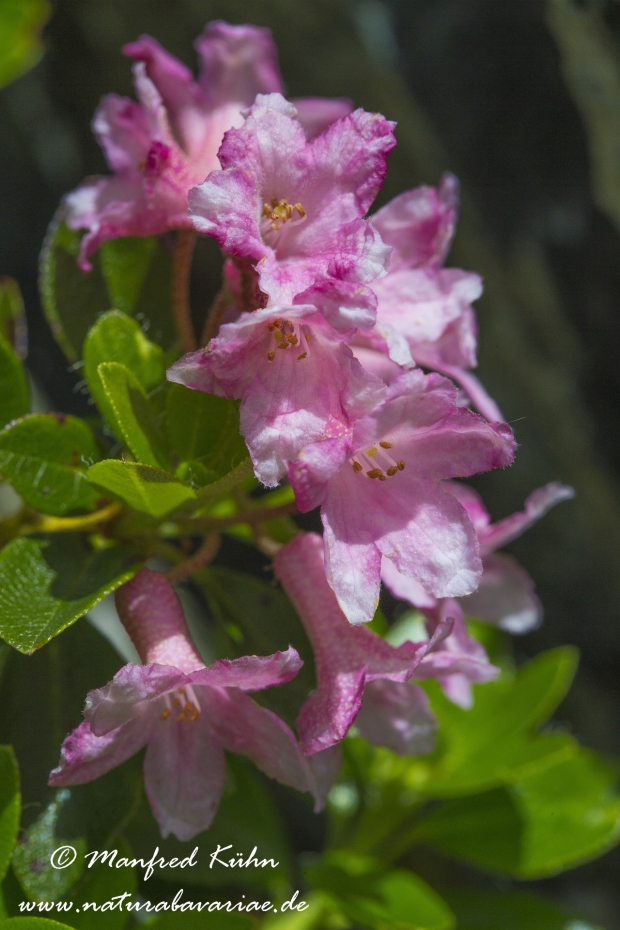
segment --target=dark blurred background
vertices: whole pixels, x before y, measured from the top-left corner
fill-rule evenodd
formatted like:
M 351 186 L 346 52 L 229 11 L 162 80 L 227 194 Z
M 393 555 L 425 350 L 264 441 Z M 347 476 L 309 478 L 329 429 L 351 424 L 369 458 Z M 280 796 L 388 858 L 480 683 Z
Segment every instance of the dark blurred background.
M 43 321 L 37 290 L 37 261 L 40 244 L 61 196 L 86 176 L 107 170 L 88 126 L 101 94 L 112 91 L 132 95 L 130 65 L 119 46 L 146 31 L 194 68 L 193 40 L 210 18 L 271 26 L 279 48 L 282 71 L 290 95 L 350 96 L 360 105 L 398 121 L 399 146 L 392 156 L 381 203 L 407 187 L 436 182 L 447 168 L 461 179 L 463 199 L 458 235 L 449 263 L 482 273 L 486 292 L 478 307 L 481 336 L 479 375 L 512 424 L 521 448 L 512 469 L 482 477 L 477 482 L 495 519 L 518 509 L 530 491 L 554 478 L 573 485 L 578 493 L 510 548 L 535 578 L 546 612 L 544 627 L 516 642 L 518 660 L 556 644 L 575 643 L 583 659 L 575 687 L 558 715 L 586 745 L 620 756 L 619 676 L 620 532 L 620 364 L 620 2 L 608 0 L 358 0 L 58 0 L 45 34 L 46 55 L 34 70 L 0 92 L 0 273 L 16 277 L 22 288 L 30 321 L 30 373 L 57 410 L 88 412 L 79 384 Z M 620 927 L 617 852 L 567 875 L 536 884 L 610 929 Z M 193 295 L 195 313 L 205 312 L 213 276 L 197 264 Z

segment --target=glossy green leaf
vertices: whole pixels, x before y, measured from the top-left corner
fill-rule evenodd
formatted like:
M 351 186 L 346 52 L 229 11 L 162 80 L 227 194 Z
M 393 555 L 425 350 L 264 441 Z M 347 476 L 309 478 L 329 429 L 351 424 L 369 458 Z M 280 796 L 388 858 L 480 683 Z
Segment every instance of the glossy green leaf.
M 84 363 L 84 371 L 90 391 L 100 410 L 118 432 L 118 424 L 115 420 L 113 409 L 103 386 L 98 370 L 100 364 L 106 362 L 119 362 L 131 371 L 146 391 L 151 390 L 165 379 L 165 363 L 162 349 L 146 337 L 135 320 L 117 310 L 113 310 L 100 317 L 89 332 L 85 340 L 83 349 Z
M 255 696 L 263 704 L 276 712 L 292 725 L 309 692 L 315 688 L 314 658 L 312 650 L 295 610 L 286 595 L 279 589 L 258 578 L 223 567 L 211 567 L 196 576 L 196 580 L 206 595 L 211 612 L 225 634 L 229 656 L 246 654 L 269 655 L 294 645 L 305 663 L 295 678 L 289 683 L 259 693 Z
M 15 422 L 0 433 L 0 471 L 3 477 L 10 482 L 26 503 L 41 512 L 60 516 L 73 512 L 93 510 L 100 495 L 91 487 L 86 476 L 86 469 L 99 459 L 99 451 L 89 427 L 81 419 L 63 414 L 33 414 Z
M 26 358 L 27 350 L 27 328 L 25 310 L 19 286 L 15 280 L 7 276 L 0 278 L 0 333 L 14 350 L 20 359 Z
M 247 449 L 239 431 L 239 403 L 199 391 L 195 391 L 178 384 L 172 384 L 167 396 L 166 413 L 166 430 L 171 444 L 182 461 L 198 460 L 206 468 L 213 470 L 218 478 L 228 474 L 247 457 Z
M 70 796 L 69 790 L 63 789 L 56 793 L 56 798 L 47 807 L 20 839 L 15 849 L 12 860 L 14 872 L 29 900 L 39 902 L 56 902 L 73 886 L 80 876 L 84 867 L 85 842 L 83 838 L 62 837 L 56 830 L 59 809 Z M 52 854 L 62 845 L 70 845 L 76 852 L 74 860 L 64 868 L 55 868 L 52 862 Z
M 116 362 L 107 362 L 99 365 L 97 370 L 112 416 L 112 425 L 117 431 L 117 437 L 126 444 L 139 462 L 150 465 L 168 467 L 169 461 L 165 446 L 165 440 L 147 396 L 137 377 L 125 366 Z
M 4 877 L 12 857 L 14 847 L 17 839 L 20 821 L 21 805 L 19 774 L 17 763 L 13 750 L 10 746 L 0 746 L 0 882 Z
M 44 51 L 41 39 L 41 32 L 51 13 L 51 8 L 47 0 L 3 0 L 0 4 L 0 88 L 35 66 Z
M 399 870 L 386 871 L 380 862 L 339 852 L 325 855 L 306 870 L 312 886 L 326 892 L 337 901 L 343 913 L 357 924 L 372 930 L 450 930 L 455 926 L 454 916 L 446 903 L 421 879 L 412 873 Z
M 446 897 L 456 916 L 458 930 L 519 930 L 598 930 L 591 923 L 581 920 L 571 923 L 572 915 L 555 904 L 537 895 L 517 892 L 500 893 L 496 892 L 478 892 L 465 891 L 446 893 Z
M 156 930 L 194 930 L 252 930 L 256 925 L 249 915 L 235 912 L 214 911 L 210 913 L 203 911 L 202 915 L 198 913 L 187 912 L 183 913 L 163 913 L 149 926 Z M 239 899 L 232 898 L 234 904 Z M 189 899 L 195 899 L 195 895 Z
M 160 846 L 161 854 L 168 860 L 173 857 L 182 858 L 189 855 L 195 846 L 200 847 L 196 865 L 184 870 L 181 878 L 178 869 L 157 869 L 156 876 L 171 882 L 212 887 L 236 885 L 266 888 L 273 894 L 279 894 L 286 889 L 292 878 L 292 858 L 283 823 L 267 787 L 267 780 L 250 761 L 236 755 L 228 755 L 227 760 L 227 775 L 225 789 L 214 821 L 207 831 L 189 842 L 183 843 L 171 836 L 163 840 L 146 801 L 125 832 L 136 856 L 150 856 L 155 846 Z M 210 854 L 216 851 L 218 845 L 225 847 L 231 844 L 228 855 L 240 850 L 248 856 L 256 845 L 261 858 L 271 858 L 279 865 L 275 868 L 267 867 L 233 870 L 217 863 L 210 869 Z
M 77 534 L 59 534 L 49 539 L 20 538 L 12 541 L 0 551 L 0 590 L 2 594 L 0 605 L 0 637 L 21 652 L 30 653 L 42 646 L 135 574 L 139 566 L 137 552 L 124 546 L 116 546 L 93 552 Z
M 41 254 L 40 269 L 41 297 L 47 319 L 57 340 L 70 360 L 75 361 L 80 358 L 83 343 L 89 330 L 100 315 L 113 308 L 130 313 L 148 332 L 149 338 L 167 350 L 175 343 L 175 337 L 172 313 L 172 251 L 168 236 L 139 239 L 128 237 L 108 242 L 91 258 L 92 270 L 86 274 L 77 267 L 77 260 L 82 232 L 70 230 L 64 221 L 64 208 L 60 207 L 52 223 Z
M 26 375 L 22 363 L 7 340 L 0 333 L 0 428 L 29 412 L 30 406 L 29 390 Z
M 199 503 L 205 506 L 209 506 L 213 502 L 228 494 L 242 483 L 249 479 L 253 479 L 254 473 L 251 460 L 248 456 L 228 474 L 200 489 L 197 494 Z
M 136 463 L 128 463 L 110 459 L 94 465 L 88 472 L 88 479 L 99 488 L 118 497 L 134 509 L 157 518 L 161 517 L 189 501 L 196 500 L 196 494 L 190 486 L 161 469 Z

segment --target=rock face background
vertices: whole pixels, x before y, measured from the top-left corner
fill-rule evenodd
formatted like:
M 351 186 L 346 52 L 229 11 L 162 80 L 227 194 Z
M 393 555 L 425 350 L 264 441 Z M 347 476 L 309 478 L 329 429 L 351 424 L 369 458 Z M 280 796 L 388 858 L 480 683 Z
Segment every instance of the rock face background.
M 37 252 L 60 196 L 88 175 L 105 171 L 104 161 L 88 125 L 101 94 L 111 91 L 131 94 L 130 67 L 119 46 L 147 31 L 188 64 L 195 65 L 191 42 L 210 18 L 271 26 L 279 47 L 282 70 L 290 95 L 347 96 L 398 121 L 399 146 L 392 156 L 382 201 L 420 183 L 436 183 L 447 168 L 461 177 L 463 200 L 458 236 L 448 263 L 479 271 L 485 277 L 485 295 L 478 305 L 481 338 L 479 374 L 512 423 L 521 447 L 513 469 L 476 481 L 496 519 L 520 507 L 528 492 L 554 478 L 575 486 L 577 499 L 560 507 L 510 549 L 533 574 L 547 614 L 543 628 L 516 643 L 518 659 L 558 643 L 577 643 L 583 656 L 577 682 L 560 715 L 587 746 L 620 754 L 619 676 L 620 606 L 620 187 L 620 6 L 616 0 L 502 0 L 180 0 L 58 0 L 46 34 L 47 55 L 33 71 L 0 93 L 0 271 L 20 280 L 30 317 L 30 371 L 57 410 L 85 412 L 87 401 L 43 320 L 37 294 Z M 542 884 L 610 929 L 619 926 L 620 897 L 614 880 L 620 857 L 613 853 L 576 873 Z M 217 288 L 216 251 L 203 243 L 193 275 L 197 321 Z M 427 858 L 415 866 L 438 875 L 454 866 Z

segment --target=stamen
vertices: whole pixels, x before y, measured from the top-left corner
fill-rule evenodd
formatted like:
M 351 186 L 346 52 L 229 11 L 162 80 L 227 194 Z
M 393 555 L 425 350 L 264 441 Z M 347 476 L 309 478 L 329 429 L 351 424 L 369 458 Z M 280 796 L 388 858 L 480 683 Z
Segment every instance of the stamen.
M 393 448 L 393 443 L 385 441 L 379 441 L 379 446 L 384 449 L 388 449 Z
M 390 466 L 387 470 L 387 475 L 391 477 L 395 475 L 398 471 L 399 470 L 397 466 L 395 464 L 394 466 Z
M 285 338 L 291 345 L 295 345 L 298 343 L 298 339 L 296 335 L 292 334 L 287 334 Z
M 279 199 L 273 196 L 270 204 L 264 203 L 261 215 L 266 219 L 270 221 L 271 228 L 276 231 L 280 230 L 283 225 L 293 219 L 294 212 L 298 213 L 298 221 L 303 220 L 306 216 L 306 212 L 302 204 L 298 202 L 292 205 L 285 199 Z
M 269 361 L 273 361 L 275 357 L 275 352 L 271 350 L 267 352 L 267 357 Z
M 181 707 L 182 703 L 180 699 L 179 698 L 175 698 L 172 703 L 174 708 L 176 708 Z
M 405 467 L 405 462 L 402 460 L 398 460 L 397 463 L 396 462 L 399 471 L 403 471 Z
M 277 348 L 282 349 L 286 349 L 289 347 L 289 343 L 285 340 L 284 340 L 277 342 Z
M 304 360 L 302 359 L 306 358 L 308 353 L 307 352 L 303 352 L 297 357 L 297 361 Z
M 358 462 L 354 460 L 351 464 L 355 473 L 359 473 L 363 470 L 362 465 Z
M 372 479 L 385 477 L 382 470 L 379 468 L 374 468 L 366 473 L 368 477 Z
M 169 708 L 165 708 L 163 712 L 160 715 L 160 720 L 164 721 L 169 718 L 171 714 L 171 710 Z

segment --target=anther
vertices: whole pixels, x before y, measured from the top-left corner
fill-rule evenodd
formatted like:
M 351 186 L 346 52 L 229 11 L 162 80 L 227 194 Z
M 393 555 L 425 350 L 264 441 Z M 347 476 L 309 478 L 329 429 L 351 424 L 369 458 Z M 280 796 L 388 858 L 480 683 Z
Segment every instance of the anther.
M 286 349 L 289 347 L 289 343 L 285 340 L 284 340 L 277 342 L 277 348 L 282 349 Z
M 384 449 L 389 449 L 393 447 L 393 443 L 385 441 L 379 441 L 379 446 Z
M 366 473 L 369 478 L 374 479 L 384 478 L 383 472 L 381 468 L 376 468 L 371 470 Z
M 397 463 L 396 462 L 399 471 L 403 471 L 405 467 L 405 462 L 402 460 L 398 460 Z
M 176 708 L 181 707 L 182 702 L 177 698 L 175 698 L 173 702 L 173 707 L 175 707 Z
M 387 475 L 391 477 L 395 475 L 398 471 L 398 466 L 390 466 L 387 470 Z
M 306 358 L 308 353 L 307 352 L 303 352 L 297 357 L 297 361 L 304 360 L 302 359 Z
M 165 708 L 163 712 L 160 715 L 160 720 L 164 721 L 169 718 L 171 714 L 171 710 L 169 708 Z
M 269 361 L 273 361 L 275 357 L 275 352 L 271 350 L 267 352 L 267 357 Z
M 359 473 L 363 470 L 362 466 L 359 462 L 355 461 L 354 460 L 351 464 L 355 473 Z
M 285 338 L 291 345 L 295 345 L 298 343 L 298 339 L 296 335 L 292 334 L 287 334 Z

